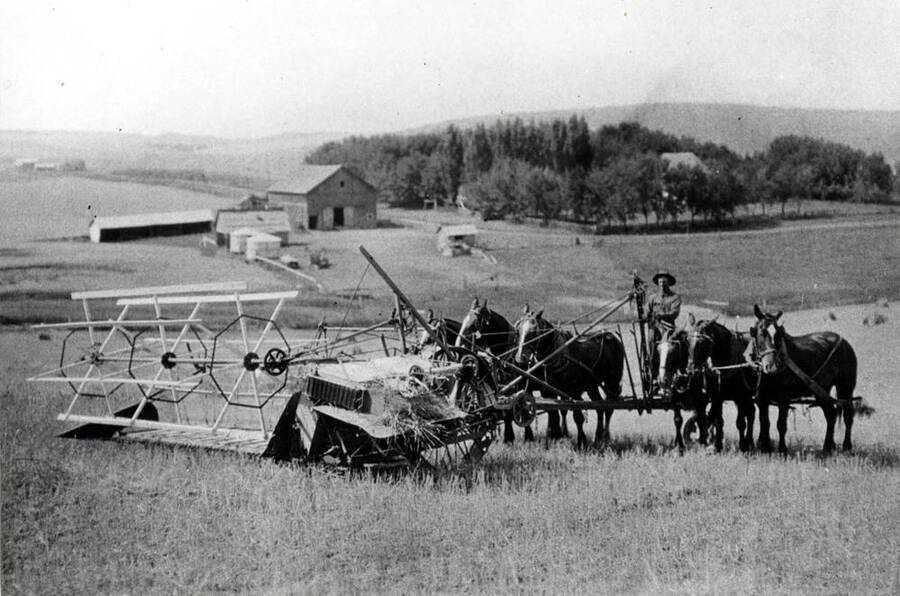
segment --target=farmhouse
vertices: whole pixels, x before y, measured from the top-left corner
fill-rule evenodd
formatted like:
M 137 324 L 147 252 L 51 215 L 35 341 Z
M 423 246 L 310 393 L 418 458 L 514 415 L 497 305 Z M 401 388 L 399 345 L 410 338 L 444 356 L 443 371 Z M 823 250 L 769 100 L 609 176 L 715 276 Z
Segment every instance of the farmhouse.
M 293 179 L 277 183 L 267 190 L 269 204 L 283 207 L 287 212 L 292 230 L 328 230 L 342 228 L 376 228 L 376 213 L 377 191 L 373 186 L 341 165 L 305 165 Z
M 705 173 L 710 173 L 709 169 L 697 155 L 692 152 L 667 152 L 660 154 L 660 158 L 665 162 L 667 168 L 676 168 L 681 165 L 690 168 L 698 168 Z
M 122 241 L 158 236 L 166 236 L 209 232 L 214 218 L 211 210 L 195 210 L 191 211 L 137 214 L 120 216 L 95 217 L 89 228 L 89 235 L 92 242 L 99 242 Z
M 236 230 L 249 229 L 258 232 L 278 236 L 283 244 L 287 244 L 290 231 L 290 225 L 286 211 L 282 209 L 238 210 L 219 210 L 217 215 L 215 224 L 216 240 L 219 245 L 231 245 L 230 237 Z

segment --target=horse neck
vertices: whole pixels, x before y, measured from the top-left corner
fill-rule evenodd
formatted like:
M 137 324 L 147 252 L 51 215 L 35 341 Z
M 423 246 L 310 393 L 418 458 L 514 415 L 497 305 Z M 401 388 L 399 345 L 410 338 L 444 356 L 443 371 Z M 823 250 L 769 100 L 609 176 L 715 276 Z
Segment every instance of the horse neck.
M 461 322 L 454 319 L 444 318 L 439 321 L 438 325 L 443 328 L 447 335 L 451 336 L 455 339 L 458 335 L 461 329 Z
M 704 333 L 711 338 L 712 344 L 710 352 L 710 357 L 714 366 L 718 366 L 732 364 L 738 361 L 741 357 L 740 353 L 736 354 L 732 352 L 733 343 L 733 339 L 740 339 L 726 327 L 718 322 L 712 321 L 706 327 Z
M 489 311 L 489 318 L 487 328 L 482 332 L 485 338 L 484 342 L 488 348 L 508 350 L 515 346 L 516 338 L 516 331 L 514 326 L 504 317 L 494 311 Z

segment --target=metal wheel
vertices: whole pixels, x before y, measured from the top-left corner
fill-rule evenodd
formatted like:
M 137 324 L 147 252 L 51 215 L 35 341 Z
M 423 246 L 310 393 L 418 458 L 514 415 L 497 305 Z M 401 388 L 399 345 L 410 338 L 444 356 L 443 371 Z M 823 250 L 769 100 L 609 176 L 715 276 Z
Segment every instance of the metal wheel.
M 525 427 L 531 424 L 536 416 L 535 399 L 531 394 L 523 391 L 516 395 L 512 407 L 512 418 L 514 423 L 521 427 Z

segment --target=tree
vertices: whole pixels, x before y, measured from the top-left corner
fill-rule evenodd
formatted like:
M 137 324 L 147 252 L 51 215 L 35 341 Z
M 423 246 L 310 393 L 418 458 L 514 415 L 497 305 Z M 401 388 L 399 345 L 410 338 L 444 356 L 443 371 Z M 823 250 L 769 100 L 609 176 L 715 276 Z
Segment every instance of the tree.
M 607 226 L 611 225 L 612 214 L 608 200 L 609 194 L 613 191 L 608 181 L 609 176 L 607 170 L 593 169 L 587 175 L 584 180 L 584 200 L 585 206 L 583 211 L 585 219 L 593 222 L 596 224 L 603 220 L 607 220 Z
M 540 217 L 545 225 L 558 216 L 562 206 L 562 181 L 559 175 L 547 169 L 528 167 L 522 185 L 522 197 L 529 210 Z
M 399 160 L 389 183 L 389 189 L 395 198 L 396 204 L 409 207 L 420 207 L 425 197 L 425 192 L 423 184 L 423 174 L 429 159 L 418 152 Z
M 528 166 L 516 160 L 502 159 L 497 161 L 490 171 L 480 176 L 474 181 L 465 185 L 462 191 L 471 201 L 471 207 L 481 213 L 483 220 L 498 219 L 508 217 L 515 221 L 520 220 L 526 213 L 527 205 L 523 198 L 520 181 L 524 179 Z
M 462 138 L 457 128 L 451 125 L 447 130 L 445 137 L 441 144 L 441 152 L 440 150 L 443 182 L 445 186 L 444 195 L 449 202 L 455 205 L 462 178 L 464 159 L 464 150 Z
M 472 133 L 469 137 L 468 144 L 464 157 L 465 173 L 465 177 L 467 181 L 473 181 L 483 174 L 489 171 L 493 163 L 493 153 L 489 136 L 485 127 L 483 124 L 478 124 Z

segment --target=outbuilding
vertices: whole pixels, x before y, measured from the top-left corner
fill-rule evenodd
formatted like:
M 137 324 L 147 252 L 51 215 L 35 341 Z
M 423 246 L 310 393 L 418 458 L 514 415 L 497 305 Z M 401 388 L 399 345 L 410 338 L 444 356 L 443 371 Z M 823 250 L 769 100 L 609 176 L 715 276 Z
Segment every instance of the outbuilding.
M 290 231 L 290 225 L 286 211 L 282 209 L 244 210 L 240 209 L 218 210 L 215 226 L 217 244 L 231 246 L 230 236 L 237 230 L 250 229 L 256 232 L 262 232 L 278 236 L 284 245 L 288 243 Z
M 447 226 L 441 228 L 438 232 L 438 239 L 437 244 L 438 248 L 444 256 L 454 256 L 470 254 L 472 249 L 475 245 L 478 231 L 475 226 L 468 224 Z
M 251 260 L 260 257 L 275 259 L 279 256 L 281 244 L 281 240 L 276 236 L 264 233 L 260 233 L 249 237 L 246 241 L 246 259 Z
M 241 228 L 232 231 L 228 236 L 229 242 L 229 253 L 234 254 L 242 254 L 246 251 L 247 239 L 262 232 L 252 228 Z
M 195 210 L 189 211 L 135 214 L 131 215 L 95 217 L 89 227 L 89 235 L 92 242 L 99 242 L 122 241 L 149 237 L 179 235 L 209 232 L 214 218 L 211 210 Z
M 328 230 L 346 228 L 375 228 L 377 223 L 377 189 L 342 165 L 304 165 L 294 178 L 277 183 L 267 190 L 268 204 L 282 207 L 287 213 L 292 230 Z

